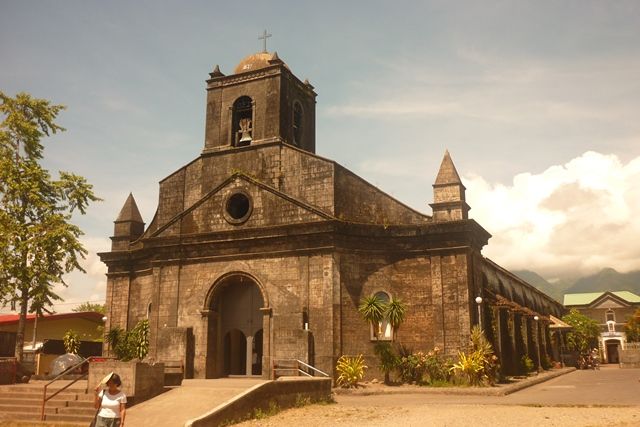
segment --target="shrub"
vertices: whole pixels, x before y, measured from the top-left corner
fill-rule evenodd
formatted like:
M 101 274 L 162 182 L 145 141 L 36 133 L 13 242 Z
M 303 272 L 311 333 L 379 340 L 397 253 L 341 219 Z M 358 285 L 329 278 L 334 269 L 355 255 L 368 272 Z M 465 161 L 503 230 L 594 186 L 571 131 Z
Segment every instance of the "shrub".
M 482 329 L 478 326 L 473 326 L 470 337 L 472 350 L 478 352 L 482 362 L 484 374 L 485 376 L 484 381 L 489 385 L 495 384 L 499 378 L 499 368 L 498 359 L 493 350 L 492 346 L 486 337 Z
M 458 351 L 458 361 L 451 366 L 451 371 L 464 385 L 481 385 L 485 378 L 482 356 L 480 352 L 475 351 L 468 354 L 464 352 Z
M 80 339 L 78 334 L 74 331 L 70 329 L 64 334 L 63 339 L 64 348 L 67 353 L 77 354 L 79 350 L 80 346 Z
M 364 363 L 363 356 L 359 355 L 355 357 L 351 357 L 342 355 L 338 360 L 336 368 L 338 375 L 336 382 L 340 387 L 347 388 L 357 387 L 359 382 L 363 379 L 365 370 L 367 367 Z
M 471 345 L 468 352 L 458 352 L 458 361 L 451 366 L 450 372 L 455 375 L 458 381 L 467 385 L 492 385 L 497 381 L 499 373 L 499 367 L 497 358 L 494 353 L 491 345 L 486 338 L 483 331 L 478 326 L 474 326 L 470 334 Z
M 398 367 L 399 359 L 395 353 L 390 343 L 386 342 L 378 342 L 374 347 L 374 353 L 380 358 L 380 363 L 379 368 L 384 374 L 384 380 L 385 384 L 389 384 L 390 382 L 389 374 Z
M 446 383 L 450 378 L 449 372 L 452 365 L 451 361 L 447 359 L 442 359 L 439 348 L 435 347 L 433 350 L 427 353 L 425 361 L 425 373 L 428 378 L 427 382 L 431 385 Z
M 413 352 L 405 347 L 401 346 L 397 360 L 397 364 L 396 368 L 400 379 L 404 382 L 414 382 L 422 385 L 427 384 L 432 385 L 446 383 L 450 378 L 449 374 L 452 363 L 448 360 L 442 359 L 438 346 L 426 353 L 421 351 Z
M 553 366 L 553 362 L 550 357 L 546 354 L 543 354 L 541 358 L 541 365 L 544 370 L 548 370 L 552 368 Z
M 398 364 L 398 373 L 403 382 L 414 382 L 422 385 L 425 381 L 423 380 L 426 369 L 426 355 L 422 352 L 418 352 L 416 353 L 411 353 L 404 356 L 400 357 Z
M 534 370 L 534 364 L 531 358 L 527 355 L 523 355 L 521 359 L 521 366 L 524 372 L 528 374 Z
M 149 324 L 147 319 L 142 319 L 131 331 L 126 331 L 118 327 L 112 328 L 108 333 L 106 337 L 107 341 L 110 345 L 112 350 L 117 358 L 123 361 L 129 361 L 135 358 L 142 360 L 148 353 L 149 343 L 148 339 L 149 331 Z

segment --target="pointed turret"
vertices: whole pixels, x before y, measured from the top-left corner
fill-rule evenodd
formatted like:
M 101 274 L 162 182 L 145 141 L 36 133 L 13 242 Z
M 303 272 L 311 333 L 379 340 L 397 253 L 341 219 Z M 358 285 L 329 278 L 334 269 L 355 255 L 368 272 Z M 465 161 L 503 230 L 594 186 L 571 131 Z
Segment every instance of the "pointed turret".
M 220 70 L 219 65 L 216 64 L 213 71 L 210 73 L 209 74 L 212 79 L 225 76 Z
M 121 210 L 117 218 L 114 222 L 114 236 L 111 238 L 112 242 L 112 251 L 121 250 L 128 250 L 130 242 L 135 240 L 143 234 L 145 225 L 134 198 L 132 194 L 130 193 Z
M 468 219 L 468 212 L 470 208 L 465 200 L 465 191 L 466 189 L 462 183 L 448 150 L 446 150 L 437 176 L 433 185 L 434 201 L 431 205 L 433 212 L 433 220 L 437 222 Z
M 273 55 L 271 57 L 268 62 L 273 65 L 274 64 L 284 64 L 284 63 L 279 57 L 277 53 L 277 52 L 274 51 Z

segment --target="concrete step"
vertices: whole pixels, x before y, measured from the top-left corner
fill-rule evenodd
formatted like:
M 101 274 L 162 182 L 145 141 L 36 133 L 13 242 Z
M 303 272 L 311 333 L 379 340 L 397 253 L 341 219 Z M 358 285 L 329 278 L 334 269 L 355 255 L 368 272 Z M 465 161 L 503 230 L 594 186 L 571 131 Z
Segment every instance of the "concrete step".
M 27 400 L 37 399 L 41 400 L 43 396 L 42 390 L 40 393 L 0 393 L 0 399 L 29 399 Z M 93 400 L 93 395 L 87 395 L 85 394 L 79 395 L 75 393 L 69 393 L 63 392 L 54 396 L 49 400 Z M 47 396 L 52 396 L 52 393 L 47 393 Z
M 76 415 L 83 416 L 89 416 L 93 417 L 96 411 L 93 407 L 89 408 L 66 407 L 62 407 L 60 408 L 56 408 L 58 414 Z
M 38 414 L 41 409 L 40 405 L 36 408 L 35 406 L 23 405 L 6 405 L 0 404 L 0 413 L 16 413 L 14 412 L 23 413 L 33 413 L 37 408 Z M 60 408 L 55 406 L 45 408 L 45 413 L 57 413 Z
M 77 423 L 85 426 L 89 424 L 93 418 L 94 414 L 92 413 L 88 415 L 55 414 L 45 414 L 45 422 L 57 422 L 72 423 Z M 8 420 L 37 422 L 41 421 L 40 413 L 28 412 L 16 412 L 11 414 L 0 419 L 0 424 L 5 424 Z
M 0 405 L 16 405 L 37 406 L 39 407 L 42 403 L 42 396 L 36 398 L 28 398 L 30 399 L 16 397 L 12 398 L 0 398 Z M 74 402 L 75 400 L 60 398 L 57 396 L 47 401 L 47 406 L 50 405 L 67 406 L 67 402 Z
M 49 414 L 45 415 L 45 421 L 63 421 L 81 423 L 85 423 L 85 426 L 89 424 L 93 418 L 94 414 L 93 413 L 89 415 L 83 415 L 61 414 Z
M 43 392 L 44 385 L 38 385 L 21 384 L 17 385 L 8 385 L 0 386 L 0 392 L 23 393 Z M 66 387 L 65 392 L 82 393 L 87 393 L 87 389 L 86 386 L 71 386 L 67 388 Z M 51 393 L 63 388 L 58 385 L 47 387 L 47 392 Z

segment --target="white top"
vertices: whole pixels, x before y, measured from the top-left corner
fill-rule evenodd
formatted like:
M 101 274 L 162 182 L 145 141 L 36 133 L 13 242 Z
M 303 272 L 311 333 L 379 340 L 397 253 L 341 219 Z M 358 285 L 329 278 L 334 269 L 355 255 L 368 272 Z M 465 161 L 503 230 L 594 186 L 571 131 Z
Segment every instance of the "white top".
M 106 390 L 102 390 L 98 395 L 102 402 L 100 410 L 97 415 L 104 418 L 120 418 L 120 404 L 122 403 L 126 404 L 127 400 L 126 395 L 121 391 L 119 391 L 115 394 L 111 394 Z

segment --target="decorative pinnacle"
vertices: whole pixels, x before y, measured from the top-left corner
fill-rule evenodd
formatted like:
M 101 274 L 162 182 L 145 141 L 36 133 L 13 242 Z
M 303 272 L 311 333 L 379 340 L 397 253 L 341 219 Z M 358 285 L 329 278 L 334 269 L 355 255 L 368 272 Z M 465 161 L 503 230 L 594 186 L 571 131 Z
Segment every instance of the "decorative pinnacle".
M 218 65 L 216 64 L 213 71 L 210 73 L 209 74 L 212 78 L 225 76 L 224 75 L 220 70 Z

